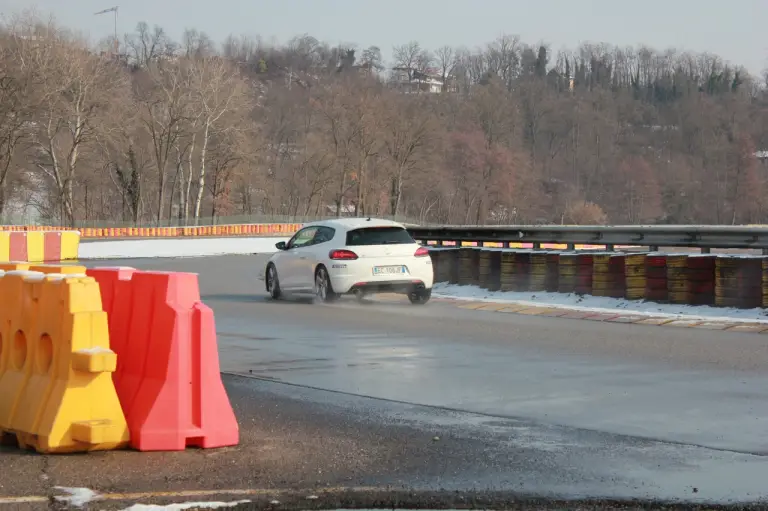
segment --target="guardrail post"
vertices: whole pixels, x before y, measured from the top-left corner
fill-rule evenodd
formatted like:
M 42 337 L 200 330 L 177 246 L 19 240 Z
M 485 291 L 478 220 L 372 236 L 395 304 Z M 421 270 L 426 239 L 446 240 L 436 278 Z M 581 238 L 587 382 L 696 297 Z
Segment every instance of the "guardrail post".
M 709 254 L 711 253 L 711 249 L 708 247 L 702 247 L 701 249 L 701 253 L 704 254 Z
M 615 251 L 615 246 L 612 244 L 607 244 L 606 247 L 606 251 L 612 252 Z

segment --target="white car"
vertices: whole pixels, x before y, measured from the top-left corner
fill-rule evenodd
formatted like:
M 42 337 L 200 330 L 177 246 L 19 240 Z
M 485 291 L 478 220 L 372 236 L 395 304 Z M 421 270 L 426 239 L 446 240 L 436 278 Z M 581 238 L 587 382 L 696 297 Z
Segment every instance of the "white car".
M 367 218 L 346 218 L 316 222 L 304 225 L 288 242 L 276 243 L 277 252 L 271 256 L 266 266 L 265 277 L 267 291 L 273 299 L 279 299 L 283 293 L 313 292 L 322 301 L 331 302 L 346 294 L 354 294 L 361 298 L 368 294 L 380 292 L 405 293 L 413 304 L 425 304 L 431 297 L 434 274 L 429 250 L 415 242 L 403 225 L 390 221 Z

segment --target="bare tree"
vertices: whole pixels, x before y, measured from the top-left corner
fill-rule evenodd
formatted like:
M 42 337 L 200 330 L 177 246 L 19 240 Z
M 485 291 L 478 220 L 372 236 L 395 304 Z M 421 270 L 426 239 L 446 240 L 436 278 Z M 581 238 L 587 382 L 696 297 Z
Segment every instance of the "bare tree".
M 147 68 L 154 60 L 171 57 L 176 52 L 176 46 L 168 37 L 163 28 L 156 25 L 152 30 L 147 23 L 142 21 L 138 23 L 134 33 L 125 36 L 125 46 L 127 49 L 129 62 L 137 67 Z
M 419 43 L 415 41 L 410 42 L 393 48 L 393 56 L 395 67 L 404 70 L 407 74 L 409 81 L 413 81 L 416 73 L 424 69 L 420 67 L 424 62 L 426 53 L 421 47 Z
M 214 43 L 206 33 L 195 29 L 186 29 L 182 36 L 182 41 L 180 51 L 182 56 L 195 59 L 200 59 L 212 57 L 216 52 Z
M 377 46 L 371 46 L 363 50 L 361 57 L 361 64 L 365 66 L 374 71 L 380 71 L 384 69 L 383 61 L 380 48 Z
M 189 67 L 192 89 L 192 108 L 199 108 L 199 114 L 201 134 L 200 164 L 198 172 L 198 189 L 195 201 L 194 213 L 195 223 L 199 220 L 202 200 L 205 187 L 207 155 L 210 139 L 213 134 L 222 133 L 236 129 L 237 123 L 227 117 L 247 110 L 249 106 L 245 85 L 238 71 L 229 61 L 216 57 L 210 57 L 201 59 L 194 59 L 189 63 Z
M 190 117 L 190 90 L 185 86 L 186 60 L 178 63 L 151 63 L 140 90 L 139 102 L 141 114 L 141 123 L 145 126 L 150 138 L 156 170 L 158 174 L 155 219 L 158 226 L 162 220 L 164 203 L 166 199 L 166 185 L 169 161 L 179 139 L 184 135 L 185 123 Z
M 435 55 L 440 73 L 440 78 L 442 82 L 442 92 L 446 92 L 449 82 L 452 78 L 454 68 L 456 64 L 456 57 L 454 49 L 450 46 L 445 45 L 436 50 Z
M 17 41 L 8 35 L 2 42 L 3 46 L 0 50 L 0 217 L 4 212 L 7 200 L 7 190 L 11 167 L 16 161 L 20 150 L 28 139 L 31 131 L 30 119 L 33 113 L 35 80 L 31 70 L 23 66 L 24 62 L 16 47 Z
M 425 165 L 430 145 L 438 129 L 438 124 L 431 115 L 423 113 L 413 101 L 401 100 L 388 106 L 382 133 L 385 152 L 393 168 L 389 195 L 390 199 L 390 215 L 397 216 L 401 213 L 403 189 L 405 182 L 421 165 Z
M 38 82 L 37 108 L 34 117 L 33 139 L 34 149 L 33 162 L 54 187 L 63 218 L 68 225 L 74 225 L 75 217 L 74 188 L 81 160 L 88 157 L 88 151 L 92 148 L 100 129 L 104 128 L 112 110 L 112 101 L 128 94 L 126 75 L 116 72 L 114 61 L 90 55 L 81 43 L 61 37 L 52 26 L 45 37 L 40 36 L 34 40 L 27 39 L 18 45 L 19 56 Z

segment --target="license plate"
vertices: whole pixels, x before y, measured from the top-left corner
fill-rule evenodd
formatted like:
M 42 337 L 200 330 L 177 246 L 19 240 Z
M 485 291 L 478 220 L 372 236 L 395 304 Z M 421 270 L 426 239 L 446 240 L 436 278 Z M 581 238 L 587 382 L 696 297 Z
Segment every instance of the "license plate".
M 406 266 L 377 266 L 373 268 L 373 275 L 399 275 L 406 274 Z

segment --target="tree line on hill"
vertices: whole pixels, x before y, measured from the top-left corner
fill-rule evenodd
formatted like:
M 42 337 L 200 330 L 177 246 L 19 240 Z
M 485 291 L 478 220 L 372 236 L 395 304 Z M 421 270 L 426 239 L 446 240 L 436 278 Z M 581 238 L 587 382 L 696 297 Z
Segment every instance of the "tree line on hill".
M 392 216 L 422 223 L 458 224 L 607 223 L 674 223 L 731 224 L 768 223 L 768 94 L 763 80 L 712 55 L 586 44 L 572 51 L 553 52 L 546 46 L 530 46 L 514 36 L 503 36 L 476 50 L 446 46 L 430 51 L 414 41 L 393 48 L 393 62 L 384 63 L 379 48 L 334 47 L 303 34 L 279 46 L 254 38 L 232 36 L 217 45 L 202 31 L 187 30 L 180 41 L 172 41 L 161 28 L 140 23 L 133 33 L 93 48 L 75 33 L 33 14 L 23 13 L 7 21 L 0 29 L 0 218 L 11 221 L 23 212 L 43 222 L 77 226 L 101 222 L 150 225 L 193 224 L 235 215 L 280 215 L 303 218 L 343 215 Z

